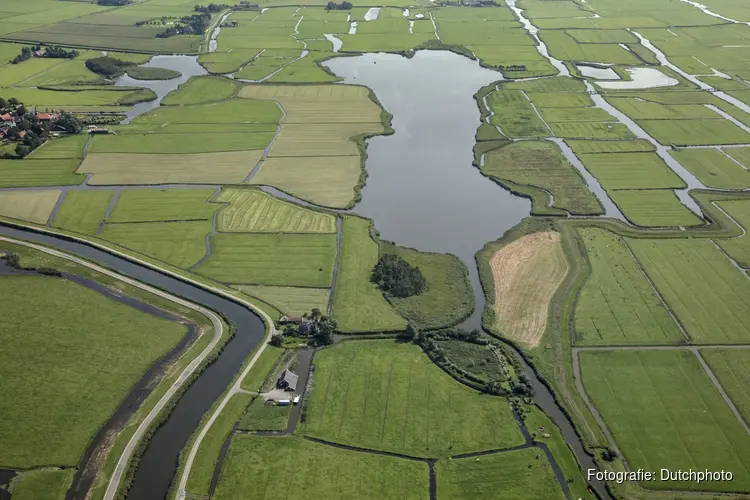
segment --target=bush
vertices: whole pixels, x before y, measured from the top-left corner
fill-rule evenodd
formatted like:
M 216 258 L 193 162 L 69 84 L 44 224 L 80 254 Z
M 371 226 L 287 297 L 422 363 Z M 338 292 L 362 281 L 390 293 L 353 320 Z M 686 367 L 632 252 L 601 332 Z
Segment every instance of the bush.
M 109 56 L 103 56 L 87 60 L 85 64 L 88 69 L 93 72 L 110 78 L 116 77 L 124 72 L 125 68 L 135 65 L 134 63 L 120 60 Z
M 421 271 L 407 262 L 400 256 L 393 254 L 384 254 L 373 269 L 372 280 L 386 295 L 402 298 L 420 294 L 426 289 L 427 283 Z

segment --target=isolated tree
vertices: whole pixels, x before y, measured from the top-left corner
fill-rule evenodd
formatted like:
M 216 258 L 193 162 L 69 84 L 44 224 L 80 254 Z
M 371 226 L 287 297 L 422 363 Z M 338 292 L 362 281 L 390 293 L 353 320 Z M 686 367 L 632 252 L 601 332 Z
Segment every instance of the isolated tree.
M 281 347 L 283 344 L 284 340 L 282 335 L 277 333 L 272 336 L 269 342 L 269 344 L 275 347 Z
M 7 104 L 11 106 L 16 106 L 21 103 L 20 102 L 17 98 L 13 97 L 12 97 L 8 99 Z
M 8 103 L 4 98 L 0 97 L 0 110 L 1 110 L 7 107 Z
M 21 105 L 16 108 L 16 115 L 20 117 L 25 115 L 26 114 L 26 110 L 25 106 Z
M 30 152 L 31 151 L 29 147 L 25 145 L 21 144 L 17 144 L 19 145 L 16 145 L 15 152 L 18 157 L 22 159 L 26 157 Z
M 601 455 L 604 460 L 608 462 L 611 462 L 617 459 L 619 456 L 618 452 L 608 447 L 603 451 Z

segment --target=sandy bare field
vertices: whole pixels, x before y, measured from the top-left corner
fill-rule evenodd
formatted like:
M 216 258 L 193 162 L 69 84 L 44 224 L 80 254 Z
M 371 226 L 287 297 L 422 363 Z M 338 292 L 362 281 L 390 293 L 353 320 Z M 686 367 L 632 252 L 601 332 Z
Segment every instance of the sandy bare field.
M 490 261 L 494 279 L 496 298 L 495 306 L 496 326 L 504 335 L 529 347 L 534 347 L 539 344 L 546 328 L 549 305 L 552 297 L 567 273 L 568 267 L 560 241 L 560 233 L 550 231 L 527 235 L 509 244 L 494 253 Z
M 8 217 L 41 224 L 46 224 L 50 216 L 61 193 L 59 190 L 41 190 L 39 191 L 30 191 L 4 192 L 0 193 L 0 215 Z
M 263 152 L 259 150 L 246 151 L 188 154 L 145 154 L 95 153 L 89 154 L 78 169 L 79 173 L 93 173 L 88 182 L 93 185 L 124 185 L 143 184 L 188 183 L 223 184 L 242 183 L 260 159 Z

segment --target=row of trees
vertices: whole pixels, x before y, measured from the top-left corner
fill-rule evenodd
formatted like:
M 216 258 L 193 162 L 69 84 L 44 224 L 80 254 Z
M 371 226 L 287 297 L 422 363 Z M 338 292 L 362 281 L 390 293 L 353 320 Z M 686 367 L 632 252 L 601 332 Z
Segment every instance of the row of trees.
M 184 16 L 180 18 L 180 22 L 167 27 L 164 31 L 157 34 L 156 37 L 161 38 L 166 38 L 177 35 L 189 35 L 194 34 L 198 35 L 204 33 L 209 26 L 211 21 L 211 14 L 205 12 L 188 16 Z
M 344 0 L 342 3 L 336 3 L 332 1 L 329 1 L 326 6 L 326 10 L 351 10 L 353 6 L 349 1 Z
M 220 12 L 230 7 L 229 5 L 223 4 L 217 4 L 211 3 L 207 6 L 195 5 L 193 10 L 197 12 L 208 13 L 215 13 Z
M 67 50 L 58 46 L 51 46 L 44 48 L 44 51 L 40 57 L 64 59 L 72 59 L 78 56 L 79 52 L 75 50 Z M 42 48 L 39 44 L 31 47 L 27 46 L 22 47 L 20 54 L 10 61 L 13 64 L 17 64 L 33 57 L 35 52 L 41 52 Z
M 123 6 L 128 5 L 132 3 L 132 0 L 97 0 L 97 5 L 104 6 Z
M 410 264 L 400 256 L 387 253 L 381 256 L 372 273 L 371 279 L 387 296 L 403 298 L 421 294 L 427 288 L 427 281 L 419 268 Z

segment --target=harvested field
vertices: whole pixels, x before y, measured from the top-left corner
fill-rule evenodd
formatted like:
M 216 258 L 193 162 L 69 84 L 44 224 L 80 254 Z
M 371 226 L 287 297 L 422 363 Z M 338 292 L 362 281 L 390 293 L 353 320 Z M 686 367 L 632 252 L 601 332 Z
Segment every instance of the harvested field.
M 299 207 L 293 204 L 275 198 L 257 189 L 224 189 L 214 201 L 228 204 L 219 213 L 217 219 L 217 226 L 220 231 L 231 232 L 277 232 L 300 233 L 336 233 L 334 216 Z
M 217 190 L 211 189 L 173 189 L 167 190 L 145 189 L 125 189 L 120 194 L 109 218 L 108 223 L 150 222 L 167 221 L 196 220 L 209 220 L 218 207 L 207 202 Z
M 363 340 L 336 344 L 316 354 L 312 393 L 309 399 L 307 420 L 297 428 L 305 434 L 339 443 L 419 456 L 431 457 L 514 446 L 522 443 L 523 439 L 505 398 L 486 396 L 458 383 L 430 360 L 417 345 L 387 340 Z
M 750 488 L 750 438 L 727 406 L 692 352 L 676 350 L 672 351 L 609 351 L 580 353 L 582 380 L 588 394 L 611 430 L 625 458 L 633 469 L 658 470 L 663 467 L 669 470 L 691 470 L 733 471 L 733 481 L 655 481 L 642 484 L 653 489 L 685 490 L 746 491 Z
M 516 184 L 538 187 L 554 195 L 553 207 L 565 210 L 573 214 L 585 215 L 602 213 L 602 208 L 594 194 L 590 192 L 582 177 L 565 159 L 555 143 L 544 141 L 522 141 L 488 152 L 485 157 L 485 164 L 481 168 L 482 172 L 499 180 L 508 180 Z M 535 212 L 544 210 L 549 202 L 549 196 L 544 192 L 542 207 L 534 207 Z
M 42 224 L 46 224 L 62 192 L 54 189 L 41 191 L 20 191 L 0 192 L 0 216 L 7 217 Z
M 89 184 L 96 185 L 162 184 L 177 183 L 190 183 L 223 184 L 242 183 L 252 169 L 262 157 L 262 151 L 244 151 L 242 152 L 226 152 L 195 154 L 121 154 L 93 153 L 88 155 L 79 168 L 79 173 L 92 173 Z M 158 169 L 153 168 L 158 165 Z
M 530 347 L 537 347 L 546 329 L 549 304 L 555 292 L 567 273 L 568 265 L 563 252 L 559 233 L 550 231 L 526 235 L 498 250 L 492 257 L 490 261 L 495 284 L 495 326 L 499 332 L 511 339 Z
M 385 131 L 381 122 L 373 123 L 323 123 L 317 124 L 313 127 L 307 123 L 287 124 L 282 124 L 280 133 L 271 148 L 269 156 L 273 157 L 336 156 L 352 156 L 360 154 L 359 147 L 351 138 L 362 135 L 376 135 Z
M 238 286 L 237 288 L 243 292 L 270 304 L 286 315 L 300 316 L 305 313 L 309 313 L 314 307 L 326 314 L 328 306 L 328 301 L 331 289 L 325 288 L 291 287 L 275 286 Z
M 580 228 L 578 232 L 584 243 L 591 272 L 581 292 L 575 308 L 575 338 L 578 345 L 619 345 L 674 344 L 687 342 L 638 264 L 631 255 L 620 237 L 610 232 L 594 228 Z
M 104 219 L 114 192 L 113 190 L 88 190 L 84 191 L 71 191 L 67 193 L 58 212 L 52 222 L 52 226 L 84 234 L 95 234 L 101 225 Z
M 359 182 L 362 173 L 361 164 L 361 157 L 353 156 L 283 157 L 270 158 L 264 161 L 259 171 L 251 179 L 250 184 L 274 186 L 283 191 L 310 202 L 322 206 L 337 208 L 344 208 L 350 205 L 356 196 L 355 188 Z

